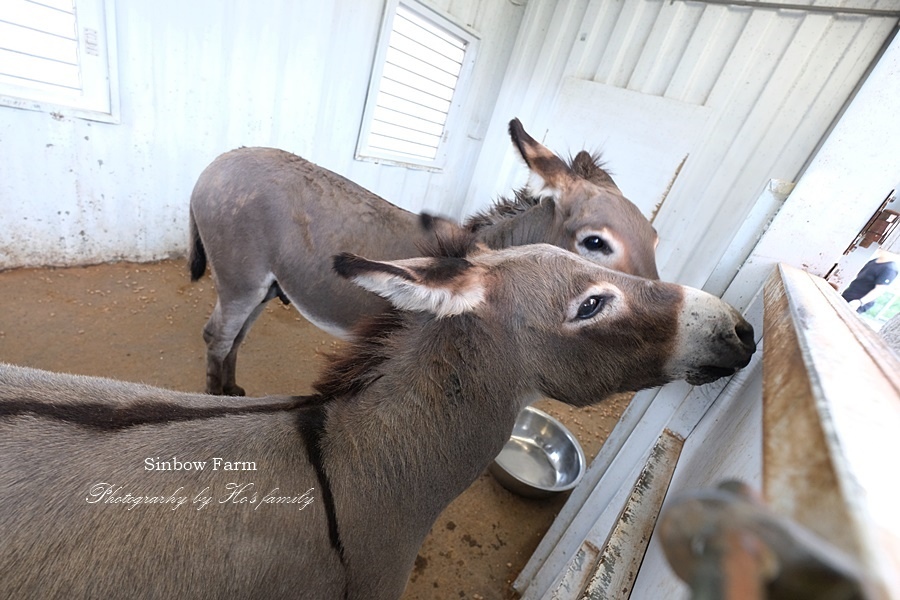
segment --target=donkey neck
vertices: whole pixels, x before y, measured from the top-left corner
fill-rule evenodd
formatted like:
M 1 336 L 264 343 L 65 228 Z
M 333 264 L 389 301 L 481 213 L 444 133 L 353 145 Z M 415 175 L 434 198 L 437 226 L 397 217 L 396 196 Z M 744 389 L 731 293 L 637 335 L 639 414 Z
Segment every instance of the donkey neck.
M 326 432 L 328 469 L 343 472 L 343 478 L 365 495 L 371 509 L 380 504 L 387 511 L 405 507 L 404 519 L 420 520 L 425 533 L 441 510 L 478 477 L 506 442 L 519 411 L 529 399 L 526 387 L 512 375 L 509 365 L 520 364 L 518 356 L 510 356 L 510 347 L 484 330 L 484 325 L 468 314 L 434 321 L 413 313 L 405 318 L 427 321 L 418 333 L 401 327 L 389 341 L 391 355 L 375 368 L 378 378 L 356 397 L 336 399 L 329 405 Z
M 409 329 L 402 326 L 385 340 L 385 357 L 370 366 L 363 391 L 329 400 L 325 428 L 321 442 L 324 462 L 334 499 L 336 530 L 353 532 L 353 538 L 344 540 L 342 556 L 352 582 L 377 582 L 399 598 L 422 543 L 442 511 L 478 477 L 507 441 L 524 398 L 523 385 L 507 376 L 520 357 L 510 355 L 509 348 L 485 330 L 485 325 L 469 315 L 429 321 L 422 314 L 406 313 L 405 320 L 427 320 Z M 370 590 L 349 589 L 351 597 L 375 597 Z M 378 564 L 371 560 L 373 551 L 384 557 Z

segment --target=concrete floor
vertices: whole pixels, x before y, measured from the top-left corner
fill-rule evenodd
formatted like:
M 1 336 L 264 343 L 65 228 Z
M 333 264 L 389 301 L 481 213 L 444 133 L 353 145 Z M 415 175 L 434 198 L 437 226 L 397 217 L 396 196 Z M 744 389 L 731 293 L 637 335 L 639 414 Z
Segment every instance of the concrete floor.
M 151 264 L 120 263 L 69 269 L 20 269 L 0 273 L 0 361 L 44 369 L 141 382 L 183 391 L 203 391 L 205 375 L 205 347 L 200 332 L 216 300 L 210 278 L 190 284 L 183 261 L 165 261 Z M 516 597 L 509 585 L 525 563 L 565 501 L 564 495 L 544 500 L 524 499 L 505 490 L 486 472 L 440 516 L 421 549 L 404 600 L 461 599 L 503 600 Z M 249 335 L 239 356 L 238 381 L 251 395 L 308 393 L 325 353 L 333 351 L 340 342 L 310 325 L 293 309 L 271 301 Z M 564 422 L 581 442 L 587 456 L 594 456 L 626 406 L 630 396 L 621 395 L 597 407 L 575 409 L 554 401 L 541 401 L 538 406 Z

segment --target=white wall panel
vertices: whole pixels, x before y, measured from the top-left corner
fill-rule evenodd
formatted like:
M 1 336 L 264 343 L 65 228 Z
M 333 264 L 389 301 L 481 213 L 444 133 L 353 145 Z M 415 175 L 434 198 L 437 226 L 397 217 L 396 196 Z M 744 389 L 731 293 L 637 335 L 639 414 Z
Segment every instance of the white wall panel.
M 682 165 L 696 146 L 712 111 L 701 105 L 690 104 L 572 77 L 564 79 L 552 120 L 553 127 L 546 136 L 545 143 L 565 155 L 574 155 L 583 148 L 602 149 L 603 159 L 609 163 L 611 174 L 622 191 L 648 216 L 654 213 Z M 644 169 L 646 164 L 655 165 L 652 170 Z
M 702 286 L 716 265 L 704 257 L 720 257 L 770 177 L 794 181 L 870 64 L 897 20 L 890 19 L 840 18 L 828 15 L 792 12 L 754 11 L 741 35 L 729 61 L 705 102 L 719 113 L 703 143 L 685 167 L 657 221 L 661 233 L 660 267 L 668 277 L 691 285 Z
M 520 118 L 526 130 L 538 140 L 543 139 L 547 128 L 548 116 L 554 108 L 555 96 L 564 78 L 565 66 L 580 37 L 588 0 L 542 0 L 527 3 L 525 13 L 499 95 L 486 131 L 481 149 L 465 199 L 464 212 L 468 214 L 485 208 L 500 195 L 506 193 L 514 186 L 524 185 L 528 173 L 517 152 L 512 148 L 507 131 L 509 121 L 514 117 Z
M 459 216 L 468 184 L 524 9 L 506 0 L 460 0 L 432 2 L 481 34 L 479 56 L 456 138 L 451 141 L 451 160 L 442 174 L 354 161 L 353 156 L 384 5 L 383 0 L 268 0 L 262 3 L 245 0 L 160 0 L 154 3 L 116 1 L 121 123 L 107 124 L 0 106 L 0 268 L 33 265 L 85 264 L 118 259 L 147 260 L 185 253 L 189 194 L 199 173 L 216 155 L 239 146 L 264 145 L 287 149 L 350 178 L 406 208 Z

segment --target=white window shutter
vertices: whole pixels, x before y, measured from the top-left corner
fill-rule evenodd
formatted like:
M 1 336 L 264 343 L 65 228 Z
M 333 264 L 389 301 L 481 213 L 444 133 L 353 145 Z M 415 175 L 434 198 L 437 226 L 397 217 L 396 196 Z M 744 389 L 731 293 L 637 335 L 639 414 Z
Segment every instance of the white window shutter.
M 461 84 L 474 57 L 475 36 L 434 12 L 416 3 L 401 0 L 389 3 L 369 91 L 369 95 L 357 150 L 357 158 L 378 160 L 427 168 L 440 168 L 443 160 L 442 146 Z
M 107 24 L 112 23 L 111 10 L 103 0 L 1 0 L 0 5 L 0 106 L 50 111 L 69 108 L 75 116 L 115 122 L 118 112 L 117 95 L 111 70 L 114 66 L 110 49 L 114 49 L 115 32 L 107 30 Z

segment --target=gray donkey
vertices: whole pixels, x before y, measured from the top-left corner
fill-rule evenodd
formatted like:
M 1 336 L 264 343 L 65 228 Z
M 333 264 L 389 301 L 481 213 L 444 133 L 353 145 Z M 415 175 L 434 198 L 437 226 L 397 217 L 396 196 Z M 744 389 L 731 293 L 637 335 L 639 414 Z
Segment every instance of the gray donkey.
M 339 175 L 282 150 L 267 148 L 243 148 L 220 155 L 201 174 L 192 193 L 190 208 L 190 268 L 192 281 L 203 276 L 208 258 L 216 279 L 217 302 L 203 333 L 207 346 L 207 393 L 243 396 L 244 390 L 235 383 L 238 348 L 266 302 L 277 296 L 295 306 L 312 324 L 342 338 L 363 318 L 386 311 L 388 303 L 335 276 L 328 266 L 332 255 L 346 250 L 382 261 L 419 256 L 421 243 L 433 242 L 435 234 L 460 227 L 451 221 L 405 211 Z M 626 199 L 605 170 L 586 151 L 577 154 L 570 166 L 526 133 L 517 119 L 509 125 L 510 137 L 533 173 L 539 175 L 556 197 L 539 197 L 525 191 L 468 220 L 465 227 L 491 248 L 545 242 L 573 251 L 610 268 L 645 277 L 658 278 L 655 262 L 656 232 L 636 206 Z
M 543 394 L 577 406 L 594 405 L 613 393 L 636 390 L 682 378 L 697 385 L 728 375 L 747 364 L 755 348 L 752 327 L 730 306 L 703 291 L 618 273 L 548 244 L 493 250 L 447 243 L 444 256 L 382 262 L 344 254 L 334 260 L 338 274 L 389 300 L 397 309 L 375 318 L 327 367 L 311 396 L 242 399 L 182 393 L 134 384 L 0 365 L 0 588 L 10 598 L 278 599 L 394 600 L 402 594 L 420 545 L 441 511 L 473 482 L 504 446 L 520 409 Z

